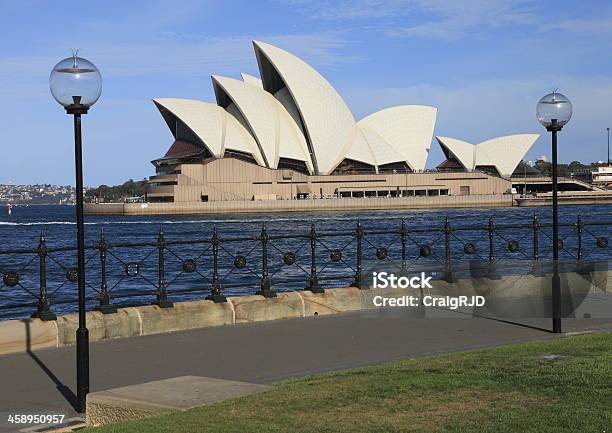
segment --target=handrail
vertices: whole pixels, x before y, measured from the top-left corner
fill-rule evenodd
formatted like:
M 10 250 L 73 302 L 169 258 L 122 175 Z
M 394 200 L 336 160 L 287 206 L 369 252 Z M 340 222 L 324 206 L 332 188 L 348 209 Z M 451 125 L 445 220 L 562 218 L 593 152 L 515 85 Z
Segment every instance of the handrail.
M 276 290 L 294 289 L 298 286 L 316 292 L 324 291 L 321 282 L 349 285 L 365 288 L 363 274 L 366 263 L 395 263 L 405 272 L 429 266 L 441 266 L 443 278 L 451 282 L 455 277 L 452 269 L 462 261 L 482 261 L 492 269 L 501 259 L 523 260 L 532 263 L 547 259 L 552 249 L 547 229 L 552 226 L 535 216 L 528 222 L 498 224 L 491 218 L 481 223 L 456 225 L 447 219 L 440 227 L 411 226 L 404 220 L 393 221 L 393 227 L 381 229 L 354 222 L 337 231 L 319 230 L 314 223 L 306 230 L 287 234 L 270 232 L 265 223 L 258 234 L 225 235 L 214 228 L 212 236 L 187 239 L 174 239 L 160 228 L 155 238 L 144 242 L 114 242 L 103 232 L 97 241 L 86 244 L 88 305 L 104 312 L 115 312 L 116 306 L 138 303 L 143 298 L 165 308 L 172 308 L 172 301 L 202 293 L 215 302 L 226 302 L 225 294 L 251 294 L 255 292 L 267 297 L 276 297 Z M 47 320 L 54 319 L 53 306 L 66 305 L 65 311 L 74 311 L 76 304 L 68 289 L 76 282 L 77 269 L 71 265 L 76 251 L 74 246 L 53 247 L 48 239 L 42 236 L 34 248 L 0 249 L 0 292 L 8 296 L 0 299 L 0 312 L 6 317 L 22 317 L 29 314 L 28 309 L 35 306 L 34 316 Z M 566 235 L 560 249 L 567 259 L 581 261 L 609 248 L 608 237 L 612 231 L 612 221 L 585 222 L 579 216 L 575 222 L 566 222 L 559 225 Z

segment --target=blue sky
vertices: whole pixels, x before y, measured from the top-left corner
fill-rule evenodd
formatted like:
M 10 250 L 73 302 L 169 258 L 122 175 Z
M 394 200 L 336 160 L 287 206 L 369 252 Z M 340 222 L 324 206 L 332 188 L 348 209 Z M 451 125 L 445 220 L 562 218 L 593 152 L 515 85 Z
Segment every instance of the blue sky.
M 607 126 L 612 126 L 612 5 L 609 1 L 431 0 L 371 0 L 321 1 L 299 0 L 249 1 L 75 1 L 0 0 L 0 143 L 2 150 L 0 182 L 73 184 L 73 149 L 72 122 L 48 92 L 48 73 L 75 46 L 101 69 L 104 79 L 103 96 L 84 119 L 85 185 L 116 184 L 130 178 L 139 179 L 154 173 L 149 161 L 163 154 L 173 139 L 150 99 L 156 97 L 184 97 L 214 101 L 209 75 L 218 74 L 237 77 L 240 72 L 257 74 L 257 66 L 250 40 L 259 39 L 292 51 L 315 67 L 336 87 L 358 119 L 383 107 L 402 104 L 424 104 L 439 107 L 435 134 L 477 142 L 500 135 L 543 131 L 534 116 L 536 100 L 556 86 L 574 102 L 574 117 L 560 135 L 560 160 L 588 162 L 605 159 Z M 541 137 L 528 154 L 528 159 L 550 154 L 548 137 Z M 435 141 L 427 165 L 433 168 L 443 157 Z

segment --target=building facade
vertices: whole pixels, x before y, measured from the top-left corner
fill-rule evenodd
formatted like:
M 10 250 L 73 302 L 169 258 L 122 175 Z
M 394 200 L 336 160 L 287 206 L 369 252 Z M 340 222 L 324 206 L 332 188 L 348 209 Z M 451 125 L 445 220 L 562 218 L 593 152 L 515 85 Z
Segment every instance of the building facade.
M 163 98 L 153 100 L 175 140 L 164 156 L 153 161 L 157 173 L 148 180 L 146 195 L 147 202 L 194 202 L 248 200 L 277 200 L 331 198 L 396 197 L 484 194 L 503 194 L 512 186 L 508 176 L 537 138 L 537 133 L 498 138 L 475 146 L 457 140 L 437 138 L 448 158 L 446 166 L 437 171 L 427 172 L 425 168 L 434 131 L 437 109 L 429 106 L 405 105 L 383 109 L 357 121 L 342 98 L 325 78 L 298 57 L 273 45 L 253 41 L 261 78 L 244 74 L 238 79 L 212 75 L 212 83 L 216 99 L 215 103 L 186 99 Z

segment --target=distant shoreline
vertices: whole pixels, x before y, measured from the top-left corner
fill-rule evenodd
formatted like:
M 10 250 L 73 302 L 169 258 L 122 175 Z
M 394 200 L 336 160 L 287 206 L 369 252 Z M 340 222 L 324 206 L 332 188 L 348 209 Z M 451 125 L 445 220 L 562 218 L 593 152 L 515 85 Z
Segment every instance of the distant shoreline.
M 17 203 L 7 202 L 0 202 L 0 205 L 5 206 L 9 204 L 10 204 L 15 207 L 24 206 L 75 206 L 75 204 L 71 203 L 50 203 L 42 202 L 44 203 L 36 202 L 38 203 L 21 202 Z

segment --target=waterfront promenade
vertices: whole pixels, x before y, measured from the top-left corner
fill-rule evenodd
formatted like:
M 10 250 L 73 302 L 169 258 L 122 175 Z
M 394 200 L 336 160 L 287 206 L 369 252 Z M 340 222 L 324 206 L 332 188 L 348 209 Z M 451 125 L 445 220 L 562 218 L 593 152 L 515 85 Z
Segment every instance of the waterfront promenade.
M 86 215 L 114 215 L 137 216 L 160 215 L 221 214 L 239 214 L 281 212 L 358 211 L 429 209 L 462 208 L 480 208 L 511 207 L 515 205 L 512 193 L 483 195 L 443 196 L 382 197 L 344 199 L 269 200 L 244 200 L 205 202 L 133 203 L 85 203 L 85 211 Z
M 532 321 L 521 326 L 487 319 L 415 319 L 382 310 L 378 314 L 358 312 L 329 316 L 235 325 L 93 343 L 91 347 L 91 392 L 167 378 L 190 375 L 263 383 L 325 371 L 360 366 L 441 353 L 467 350 L 535 339 L 559 338 L 537 327 L 550 327 L 549 320 Z M 13 432 L 15 427 L 6 424 L 7 414 L 45 413 L 77 416 L 71 405 L 74 388 L 74 346 L 19 354 L 0 356 L 0 369 L 3 379 L 0 406 L 2 410 L 0 432 Z M 612 331 L 612 319 L 565 319 L 563 331 L 574 332 L 597 330 Z

